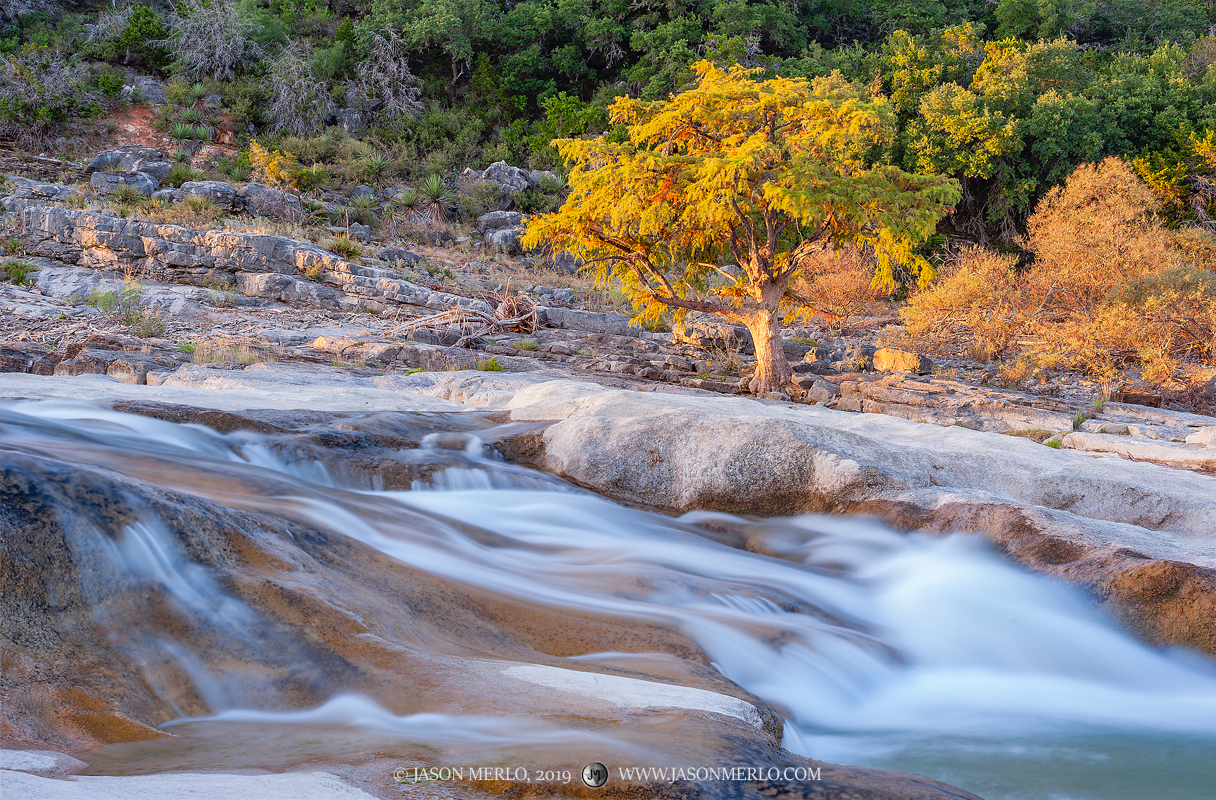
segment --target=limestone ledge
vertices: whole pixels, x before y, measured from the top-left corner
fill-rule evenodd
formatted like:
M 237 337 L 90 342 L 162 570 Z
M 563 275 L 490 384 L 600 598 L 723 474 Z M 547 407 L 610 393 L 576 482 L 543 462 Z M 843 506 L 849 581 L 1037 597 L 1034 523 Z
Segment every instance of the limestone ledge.
M 215 272 L 232 274 L 243 294 L 325 309 L 373 308 L 378 310 L 397 305 L 432 306 L 432 290 L 402 279 L 388 269 L 354 264 L 310 242 L 303 242 L 277 235 L 223 230 L 195 231 L 183 227 L 107 216 L 96 212 L 49 206 L 26 207 L 21 213 L 27 248 L 35 255 L 94 269 L 129 271 L 146 278 L 176 283 L 200 283 Z M 444 294 L 439 300 L 450 300 L 444 306 L 483 303 Z

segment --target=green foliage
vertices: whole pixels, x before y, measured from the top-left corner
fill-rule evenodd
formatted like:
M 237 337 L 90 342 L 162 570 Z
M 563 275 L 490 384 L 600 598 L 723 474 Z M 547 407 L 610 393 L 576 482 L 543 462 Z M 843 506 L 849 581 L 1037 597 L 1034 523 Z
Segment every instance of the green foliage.
M 390 155 L 382 152 L 372 152 L 363 157 L 358 166 L 358 175 L 363 180 L 378 184 L 394 177 L 397 171 L 395 159 Z
M 1133 166 L 1139 176 L 1151 187 L 1161 203 L 1168 222 L 1173 225 L 1196 223 L 1207 225 L 1216 220 L 1216 129 L 1210 129 L 1201 134 L 1192 132 L 1180 137 L 1177 148 L 1149 152 L 1133 160 Z
M 179 188 L 185 182 L 197 181 L 205 179 L 205 175 L 191 168 L 188 163 L 179 163 L 174 163 L 170 170 L 161 181 L 162 186 L 174 188 Z
M 82 301 L 87 305 L 92 306 L 105 313 L 113 315 L 118 321 L 128 326 L 132 333 L 141 338 L 148 338 L 161 335 L 166 329 L 165 323 L 151 309 L 147 308 L 143 296 L 143 285 L 138 280 L 127 278 L 121 289 L 95 290 L 89 293 Z
M 449 221 L 457 207 L 457 197 L 446 185 L 441 176 L 433 174 L 426 177 L 417 188 L 418 204 L 418 213 L 422 220 L 434 223 L 443 223 Z
M 87 68 L 79 62 L 67 62 L 56 52 L 46 47 L 29 46 L 17 54 L 0 58 L 0 137 L 35 139 L 48 133 L 74 117 L 94 115 L 100 111 L 100 93 L 88 87 Z
M 170 60 L 167 50 L 160 43 L 168 37 L 169 33 L 162 20 L 149 6 L 136 5 L 131 7 L 126 27 L 113 43 L 113 47 L 118 59 L 128 63 L 137 63 L 158 70 L 165 68 Z
M 356 261 L 363 255 L 363 247 L 356 242 L 353 238 L 346 234 L 342 234 L 331 239 L 328 246 L 328 249 L 347 260 Z
M 867 164 L 867 153 L 890 139 L 895 121 L 887 104 L 840 78 L 755 80 L 756 70 L 721 70 L 705 60 L 694 65 L 698 85 L 665 101 L 643 102 L 621 97 L 611 107 L 612 121 L 628 125 L 630 141 L 616 145 L 600 139 L 564 139 L 555 144 L 571 164 L 571 194 L 559 212 L 532 219 L 523 240 L 524 248 L 548 247 L 569 252 L 592 265 L 598 284 L 617 279 L 638 310 L 635 322 L 658 322 L 668 308 L 721 314 L 748 327 L 757 347 L 757 383 L 766 392 L 785 388 L 791 374 L 776 339 L 776 319 L 808 305 L 791 287 L 815 253 L 849 244 L 867 247 L 875 254 L 875 285 L 892 285 L 897 267 L 929 280 L 934 270 L 915 250 L 960 195 L 954 180 L 910 173 L 891 166 Z
M 37 267 L 29 262 L 11 259 L 0 261 L 0 281 L 25 286 L 31 281 L 30 276 L 37 271 Z
M 497 360 L 497 356 L 491 356 L 489 359 L 483 360 L 478 363 L 477 370 L 494 372 L 503 371 L 503 367 Z

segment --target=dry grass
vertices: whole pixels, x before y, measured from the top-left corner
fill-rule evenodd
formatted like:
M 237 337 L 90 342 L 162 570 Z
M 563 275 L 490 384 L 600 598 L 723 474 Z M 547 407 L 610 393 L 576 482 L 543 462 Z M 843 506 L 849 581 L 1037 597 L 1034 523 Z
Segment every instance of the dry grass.
M 1120 159 L 1110 158 L 1100 164 L 1080 166 L 1063 187 L 1048 193 L 1028 222 L 1028 248 L 1037 256 L 1030 266 L 1019 270 L 1016 258 L 975 246 L 962 249 L 937 282 L 911 299 L 902 314 L 913 345 L 944 354 L 983 354 L 1003 360 L 1003 375 L 1011 384 L 1038 378 L 1054 369 L 1074 370 L 1108 381 L 1127 368 L 1139 368 L 1145 381 L 1166 383 L 1176 374 L 1182 361 L 1210 362 L 1216 351 L 1216 238 L 1200 231 L 1170 231 L 1159 221 L 1154 195 Z

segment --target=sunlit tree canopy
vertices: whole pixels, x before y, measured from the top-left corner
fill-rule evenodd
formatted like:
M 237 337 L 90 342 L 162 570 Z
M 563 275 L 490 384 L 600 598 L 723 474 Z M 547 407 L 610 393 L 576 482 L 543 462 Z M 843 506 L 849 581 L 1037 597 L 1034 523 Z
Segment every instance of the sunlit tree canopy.
M 948 177 L 917 175 L 870 159 L 891 138 L 895 120 L 887 102 L 834 74 L 813 80 L 779 78 L 756 80 L 757 69 L 721 69 L 704 60 L 695 65 L 696 86 L 661 102 L 619 98 L 610 109 L 611 121 L 626 128 L 629 137 L 555 140 L 554 144 L 570 166 L 570 196 L 559 212 L 533 219 L 523 242 L 526 247 L 549 246 L 582 257 L 601 283 L 617 277 L 638 309 L 638 321 L 655 319 L 668 308 L 716 313 L 748 326 L 756 346 L 760 389 L 767 391 L 785 386 L 790 376 L 777 337 L 778 316 L 808 305 L 789 288 L 810 254 L 848 244 L 866 246 L 875 256 L 875 282 L 890 285 L 897 266 L 926 282 L 933 274 L 930 264 L 914 251 L 959 198 L 958 184 Z

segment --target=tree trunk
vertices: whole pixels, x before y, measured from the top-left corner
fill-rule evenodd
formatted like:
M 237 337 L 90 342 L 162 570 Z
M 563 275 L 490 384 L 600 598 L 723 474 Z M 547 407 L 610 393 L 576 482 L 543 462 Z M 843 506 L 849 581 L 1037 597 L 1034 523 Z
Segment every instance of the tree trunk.
M 782 392 L 790 394 L 792 389 L 792 371 L 784 353 L 776 309 L 771 311 L 762 309 L 750 315 L 744 321 L 752 337 L 756 360 L 756 371 L 751 383 L 750 388 L 753 394 L 759 395 L 771 392 Z

